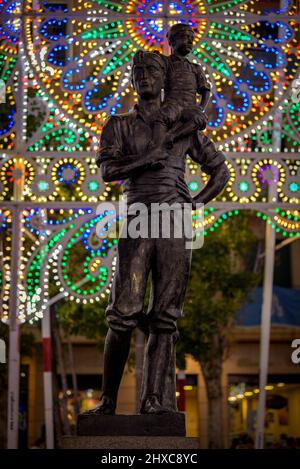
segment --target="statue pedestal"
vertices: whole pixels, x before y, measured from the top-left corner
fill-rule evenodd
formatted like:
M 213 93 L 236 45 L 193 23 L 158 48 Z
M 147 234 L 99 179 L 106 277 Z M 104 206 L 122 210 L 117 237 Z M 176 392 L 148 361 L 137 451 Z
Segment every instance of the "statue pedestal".
M 159 436 L 178 437 L 185 437 L 186 432 L 185 425 L 185 414 L 180 412 L 176 412 L 157 415 L 150 414 L 134 415 L 93 415 L 79 414 L 77 424 L 77 436 L 107 436 L 109 437 L 130 436 L 161 437 Z
M 185 421 L 185 414 L 179 412 L 157 415 L 94 415 L 79 414 L 77 424 L 77 436 L 66 436 L 62 438 L 61 445 L 62 449 L 154 449 L 199 449 L 199 438 L 186 438 Z
M 157 436 L 63 436 L 61 442 L 61 449 L 75 449 L 122 450 L 132 449 L 139 450 L 172 449 L 173 450 L 196 450 L 200 448 L 199 442 L 199 438 L 192 438 L 173 436 L 165 436 L 161 437 Z

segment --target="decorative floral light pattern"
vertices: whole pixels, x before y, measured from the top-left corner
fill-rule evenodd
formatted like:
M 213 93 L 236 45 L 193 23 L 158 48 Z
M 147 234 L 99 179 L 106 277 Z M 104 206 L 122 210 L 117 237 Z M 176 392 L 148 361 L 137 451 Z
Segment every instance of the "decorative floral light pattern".
M 261 121 L 283 97 L 299 66 L 299 51 L 297 47 L 298 26 L 292 17 L 296 10 L 292 2 L 286 2 L 282 11 L 271 8 L 260 12 L 258 0 L 229 2 L 180 0 L 170 3 L 147 1 L 112 2 L 97 0 L 85 3 L 79 0 L 77 5 L 67 11 L 65 17 L 49 17 L 49 8 L 46 4 L 37 19 L 26 18 L 25 24 L 27 56 L 41 88 L 53 101 L 63 114 L 94 135 L 98 134 L 106 115 L 127 111 L 134 102 L 130 82 L 130 62 L 135 51 L 139 48 L 164 50 L 165 20 L 168 25 L 186 19 L 197 31 L 193 61 L 201 60 L 213 87 L 213 95 L 209 112 L 210 120 L 209 125 L 213 138 L 218 141 L 226 141 L 243 133 L 248 127 Z M 79 11 L 83 18 L 75 16 Z M 287 16 L 282 21 L 282 12 Z

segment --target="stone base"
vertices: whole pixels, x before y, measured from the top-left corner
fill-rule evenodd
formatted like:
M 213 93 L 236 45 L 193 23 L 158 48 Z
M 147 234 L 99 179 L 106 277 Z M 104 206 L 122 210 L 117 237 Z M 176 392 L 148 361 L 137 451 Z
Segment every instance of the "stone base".
M 142 437 L 127 436 L 79 436 L 62 436 L 61 449 L 107 449 L 111 450 L 116 449 L 175 449 L 181 450 L 185 449 L 190 450 L 195 450 L 199 449 L 199 438 L 174 437 L 140 436 Z
M 93 415 L 79 414 L 77 424 L 77 435 L 80 436 L 131 436 L 173 436 L 184 437 L 186 433 L 185 428 L 185 413 L 175 412 L 177 413 L 169 413 L 158 415 L 147 414 L 139 415 Z

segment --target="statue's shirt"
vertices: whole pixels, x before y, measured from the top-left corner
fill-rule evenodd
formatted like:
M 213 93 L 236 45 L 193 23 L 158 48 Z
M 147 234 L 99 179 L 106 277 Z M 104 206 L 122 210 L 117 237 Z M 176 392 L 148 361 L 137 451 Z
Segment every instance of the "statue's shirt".
M 168 59 L 168 65 L 165 92 L 165 98 L 166 104 L 171 101 L 173 101 L 185 107 L 191 106 L 196 104 L 196 94 L 199 93 L 204 89 L 210 90 L 210 85 L 207 80 L 203 70 L 200 64 L 190 62 L 189 57 L 180 57 L 173 54 L 166 58 Z
M 210 174 L 215 167 L 224 162 L 225 158 L 223 153 L 216 150 L 215 146 L 204 134 L 196 133 L 175 143 L 170 155 L 163 162 L 165 167 L 161 169 L 151 169 L 149 165 L 122 179 L 123 192 L 127 195 L 129 204 L 138 202 L 147 204 L 152 203 L 160 203 L 191 202 L 191 196 L 184 177 L 186 156 L 190 156 L 193 160 L 201 165 L 204 172 Z M 99 156 L 100 164 L 115 165 L 123 158 L 132 160 L 137 159 L 142 160 L 147 155 L 149 143 L 152 137 L 152 127 L 151 116 L 145 114 L 136 106 L 134 110 L 127 114 L 112 116 L 106 121 L 101 135 Z

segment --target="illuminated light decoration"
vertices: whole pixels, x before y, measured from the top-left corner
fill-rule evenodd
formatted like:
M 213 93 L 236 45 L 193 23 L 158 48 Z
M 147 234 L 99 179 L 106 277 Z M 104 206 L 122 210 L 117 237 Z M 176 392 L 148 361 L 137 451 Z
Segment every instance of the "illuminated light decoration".
M 44 227 L 44 230 L 47 231 L 59 228 L 62 229 L 63 225 L 67 225 L 75 221 L 84 215 L 89 215 L 92 213 L 92 209 L 73 209 L 68 211 L 59 209 L 53 210 L 47 212 L 47 218 L 45 218 L 45 214 L 42 210 L 34 208 L 29 210 L 24 211 L 25 223 L 26 228 L 31 232 L 36 235 L 40 235 L 40 231 L 41 227 Z
M 111 192 L 111 187 L 104 185 L 99 168 L 96 166 L 94 158 L 84 158 L 84 162 L 74 158 L 65 158 L 58 160 L 46 158 L 37 158 L 36 160 L 40 170 L 33 166 L 30 175 L 30 185 L 26 185 L 26 198 L 28 197 L 32 200 L 39 200 L 43 201 L 60 199 L 65 200 L 88 200 L 92 202 L 101 201 L 105 200 Z M 2 165 L 0 160 L 0 177 L 2 173 L 2 180 L 0 180 L 0 196 L 4 197 L 9 194 L 9 181 L 12 179 L 11 170 L 7 170 L 7 163 Z
M 275 160 L 268 159 L 264 159 L 257 162 L 253 168 L 252 173 L 252 177 L 256 185 L 262 185 L 267 184 L 268 186 L 272 185 L 276 185 L 279 192 L 281 187 L 286 179 L 286 170 L 282 164 Z
M 11 243 L 12 239 L 11 231 L 12 225 L 11 212 L 6 211 L 7 217 L 7 228 L 1 236 L 3 242 L 2 245 L 2 275 L 2 289 L 0 303 L 0 317 L 3 322 L 8 322 L 9 304 L 11 281 L 10 263 L 11 261 Z M 21 246 L 18 256 L 20 260 L 19 270 L 18 272 L 19 276 L 18 283 L 19 294 L 18 298 L 19 302 L 18 307 L 18 319 L 22 324 L 25 320 L 25 310 L 26 296 L 23 285 L 25 264 L 24 259 L 24 246 Z M 21 233 L 20 231 L 21 244 L 23 244 L 25 240 L 25 231 L 22 217 L 20 217 L 21 223 L 20 227 Z
M 267 223 L 278 233 L 285 237 L 300 237 L 300 212 L 297 210 L 283 210 L 278 207 L 275 211 L 275 215 L 271 216 L 267 213 L 259 212 L 256 213 L 257 217 L 260 218 Z
M 87 299 L 90 301 L 97 297 L 101 294 L 107 296 L 111 283 L 113 271 L 111 267 L 116 254 L 116 249 L 117 239 L 101 239 L 93 235 L 101 216 L 101 214 L 86 223 L 78 229 L 73 231 L 71 236 L 68 241 L 64 250 L 59 253 L 58 260 L 58 264 L 61 263 L 61 275 L 59 269 L 57 279 L 62 286 L 75 298 L 76 297 L 79 301 L 83 301 Z M 84 263 L 83 264 L 82 278 L 80 279 L 81 286 L 77 288 L 74 273 L 77 277 L 79 273 L 73 270 L 68 256 L 72 255 L 74 247 L 78 248 L 78 244 L 84 242 L 83 246 L 88 246 L 92 238 L 101 244 L 98 249 L 89 249 Z M 85 233 L 89 236 L 84 236 Z M 102 245 L 104 242 L 104 249 Z
M 0 138 L 6 136 L 10 134 L 14 128 L 15 122 L 15 118 L 14 118 L 16 110 L 15 106 L 15 102 L 11 86 L 9 85 L 6 90 L 6 103 L 0 103 L 0 115 L 1 119 L 0 124 Z
M 204 209 L 203 232 L 204 236 L 206 236 L 215 231 L 224 221 L 228 221 L 232 216 L 236 216 L 240 214 L 238 209 L 228 211 L 216 210 L 212 207 L 208 208 L 210 209 Z M 194 225 L 193 223 L 193 227 L 194 229 Z
M 69 49 L 70 48 L 66 45 L 58 45 L 53 48 L 49 53 L 47 57 L 47 61 L 51 64 L 55 66 L 61 67 L 66 66 L 68 61 L 70 61 L 70 57 L 66 55 Z
M 24 223 L 25 226 L 29 231 L 37 236 L 45 236 L 46 234 L 47 224 L 44 216 L 39 209 L 32 209 L 28 211 L 26 210 L 23 212 L 25 220 Z
M 6 211 L 8 210 L 4 210 L 0 209 L 0 233 L 7 228 L 7 216 L 9 212 Z
M 113 224 L 116 228 L 120 220 L 122 220 L 122 216 L 116 216 L 115 210 L 109 212 L 106 210 L 94 219 L 83 233 L 82 238 L 85 249 L 98 256 L 106 257 L 108 251 L 113 245 L 117 244 L 117 239 L 110 240 L 106 235 Z M 102 223 L 103 227 L 99 234 L 99 222 Z M 96 226 L 96 229 L 93 228 Z
M 45 175 L 37 175 L 32 183 L 30 188 L 31 190 L 30 198 L 34 201 L 37 197 L 38 198 L 42 200 L 47 200 L 47 199 L 54 191 L 54 185 L 52 181 L 51 182 L 51 178 Z
M 76 166 L 72 166 L 69 162 L 65 165 L 61 165 L 59 169 L 57 170 L 57 174 L 58 182 L 66 182 L 64 183 L 69 184 L 71 183 L 75 184 L 79 176 L 79 174 Z
M 279 178 L 279 172 L 275 165 L 266 164 L 265 166 L 261 166 L 258 170 L 258 177 L 264 185 L 266 183 L 269 185 L 273 184 L 277 185 Z
M 40 28 L 39 33 L 44 37 L 49 40 L 53 42 L 56 41 L 62 37 L 65 37 L 67 33 L 67 26 L 68 20 L 65 18 L 61 19 L 51 19 L 44 22 L 43 23 Z M 55 33 L 51 33 L 51 31 L 55 31 Z
M 57 194 L 56 186 L 64 185 L 65 188 L 69 187 L 71 191 L 74 185 L 75 188 L 75 192 L 81 193 L 81 185 L 85 178 L 86 170 L 82 162 L 72 158 L 65 158 L 53 163 L 51 170 L 51 178 L 55 187 L 54 193 Z
M 281 151 L 284 153 L 292 153 L 299 152 L 300 142 L 300 133 L 299 135 L 300 122 L 299 103 L 293 103 L 290 98 L 285 100 L 284 100 L 280 106 L 282 115 L 281 136 Z M 272 132 L 275 130 L 273 126 L 273 116 L 271 115 L 268 119 L 257 125 L 256 128 L 251 129 L 250 135 L 245 135 L 245 139 L 241 139 L 230 146 L 231 151 L 240 151 L 241 147 L 245 146 L 245 148 L 250 147 L 248 151 L 252 148 L 256 151 L 268 153 L 272 145 Z M 297 165 L 297 160 L 293 163 Z M 226 145 L 226 149 L 230 147 Z
M 3 14 L 3 20 L 1 20 L 0 29 L 0 39 L 7 41 L 13 48 L 9 50 L 14 50 L 14 45 L 17 43 L 20 26 L 20 18 L 14 16 L 14 14 L 21 14 L 21 1 L 2 0 L 0 4 L 0 11 L 1 17 Z
M 49 188 L 49 183 L 43 179 L 41 179 L 38 183 L 37 185 L 39 190 L 40 190 L 41 194 L 42 193 L 48 190 Z
M 239 184 L 239 189 L 243 192 L 248 192 L 249 188 L 249 186 L 248 182 L 244 181 L 241 181 Z
M 88 185 L 89 189 L 93 192 L 97 191 L 98 188 L 99 190 L 99 183 L 96 181 L 90 181 Z M 298 191 L 299 186 L 297 189 Z
M 102 179 L 99 174 L 97 179 L 92 175 L 87 177 L 86 178 L 81 186 L 83 195 L 83 200 L 86 200 L 86 198 L 89 198 L 89 200 L 98 200 L 99 196 L 105 192 L 105 186 Z
M 65 13 L 66 13 L 70 10 L 69 9 L 67 4 L 63 4 L 55 3 L 55 4 L 47 2 L 43 2 L 43 5 L 47 10 L 55 12 L 58 11 L 62 11 Z
M 124 35 L 124 29 L 121 21 L 114 21 L 116 22 L 111 22 L 97 28 L 94 28 L 83 33 L 82 34 L 81 36 L 83 40 L 98 39 L 109 39 L 123 37 Z
M 296 182 L 294 181 L 290 183 L 289 186 L 290 191 L 293 193 L 299 192 L 299 184 Z
M 55 121 L 48 122 L 42 127 L 41 131 L 44 133 L 43 138 L 41 138 L 33 144 L 28 147 L 28 151 L 35 152 L 42 150 L 55 148 L 59 151 L 63 151 L 70 152 L 77 150 L 82 151 L 85 140 L 85 138 L 83 130 L 78 130 L 77 133 L 75 129 L 64 128 L 61 124 L 57 130 L 57 125 Z
M 12 158 L 3 163 L 0 167 L 0 179 L 2 186 L 2 193 L 0 193 L 0 199 L 4 199 L 9 193 L 13 199 L 13 188 L 14 184 L 23 184 L 23 180 L 28 188 L 34 180 L 35 170 L 32 162 L 26 159 L 16 158 Z
M 97 136 L 106 117 L 117 112 L 127 112 L 134 100 L 129 77 L 124 81 L 133 54 L 139 48 L 161 50 L 164 37 L 163 24 L 165 12 L 162 13 L 162 3 L 151 1 L 110 2 L 94 1 L 90 4 L 79 3 L 72 11 L 81 12 L 85 21 L 70 17 L 41 20 L 33 40 L 30 17 L 25 19 L 26 43 L 26 52 L 41 88 L 55 104 L 62 114 Z M 180 1 L 168 3 L 168 17 L 169 25 L 175 22 L 187 20 L 197 29 L 196 44 L 193 57 L 195 61 L 200 60 L 213 86 L 213 102 L 208 111 L 213 140 L 228 142 L 234 137 L 244 134 L 248 127 L 255 125 L 268 115 L 283 97 L 299 66 L 299 51 L 296 47 L 297 24 L 293 21 L 275 20 L 265 21 L 265 12 L 257 13 L 258 0 L 229 2 L 212 4 L 205 1 Z M 228 13 L 234 4 L 234 14 L 242 21 L 229 21 Z M 110 90 L 105 89 L 101 81 L 111 76 Z M 64 59 L 71 57 L 66 47 L 77 51 L 69 62 Z M 97 13 L 102 19 L 96 28 L 92 17 L 97 18 Z M 242 20 L 244 9 L 248 13 L 247 22 Z M 292 14 L 294 5 L 284 6 Z M 114 21 L 109 15 L 116 11 Z M 41 60 L 41 49 L 46 51 Z M 68 70 L 64 71 L 65 63 L 68 63 Z M 220 15 L 216 21 L 215 12 Z M 201 13 L 201 21 L 196 17 Z M 278 88 L 274 98 L 274 88 Z M 78 98 L 78 90 L 83 92 Z M 252 18 L 252 14 L 261 16 Z
M 195 190 L 196 192 L 199 188 L 199 183 L 196 181 L 191 181 L 189 184 L 189 189 L 194 192 Z
M 32 209 L 24 212 L 26 228 L 38 237 L 29 251 L 27 257 L 24 261 L 26 268 L 24 279 L 24 292 L 27 292 L 24 307 L 24 314 L 27 320 L 33 321 L 41 317 L 48 299 L 43 290 L 43 286 L 47 287 L 50 271 L 53 271 L 54 280 L 61 291 L 72 300 L 84 303 L 98 301 L 108 295 L 115 267 L 115 260 L 117 240 L 108 238 L 101 240 L 97 249 L 92 248 L 95 239 L 93 235 L 97 227 L 97 223 L 104 217 L 105 222 L 105 213 L 93 217 L 91 209 L 65 210 L 48 210 L 46 215 L 44 210 Z M 76 252 L 76 256 L 85 254 L 85 261 L 75 269 L 69 259 L 69 255 L 73 256 L 74 248 Z M 85 248 L 87 243 L 92 247 L 87 252 Z M 105 242 L 105 248 L 101 249 L 101 242 Z M 112 216 L 115 217 L 115 211 Z

